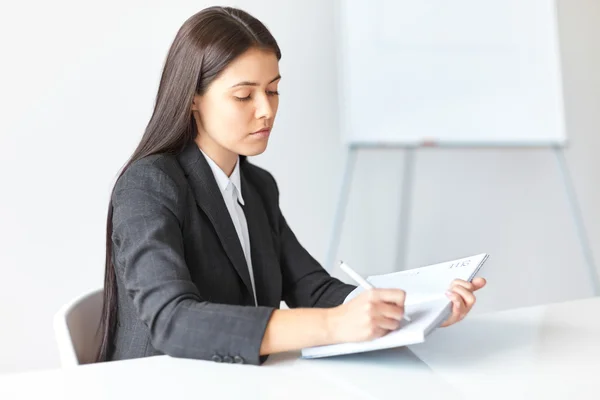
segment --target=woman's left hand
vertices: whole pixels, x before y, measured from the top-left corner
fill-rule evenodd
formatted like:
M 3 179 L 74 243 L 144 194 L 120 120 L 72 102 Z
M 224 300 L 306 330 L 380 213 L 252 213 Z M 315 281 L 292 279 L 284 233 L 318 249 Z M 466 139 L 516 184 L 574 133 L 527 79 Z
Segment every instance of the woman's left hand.
M 469 313 L 476 301 L 476 298 L 474 292 L 482 288 L 486 285 L 486 279 L 479 277 L 475 277 L 471 283 L 460 279 L 454 280 L 449 290 L 446 294 L 452 302 L 452 314 L 440 327 L 446 327 L 454 324 L 462 320 Z

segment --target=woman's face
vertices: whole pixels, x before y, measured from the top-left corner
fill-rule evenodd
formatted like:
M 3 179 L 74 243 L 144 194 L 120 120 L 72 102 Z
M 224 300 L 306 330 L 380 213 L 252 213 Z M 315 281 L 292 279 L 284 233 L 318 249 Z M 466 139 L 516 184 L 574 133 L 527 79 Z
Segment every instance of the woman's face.
M 278 85 L 280 80 L 278 60 L 273 52 L 254 48 L 248 50 L 233 61 L 209 86 L 204 94 L 195 96 L 192 108 L 198 127 L 197 143 L 214 161 L 228 163 L 232 160 L 237 160 L 237 155 L 253 156 L 265 151 L 278 108 Z

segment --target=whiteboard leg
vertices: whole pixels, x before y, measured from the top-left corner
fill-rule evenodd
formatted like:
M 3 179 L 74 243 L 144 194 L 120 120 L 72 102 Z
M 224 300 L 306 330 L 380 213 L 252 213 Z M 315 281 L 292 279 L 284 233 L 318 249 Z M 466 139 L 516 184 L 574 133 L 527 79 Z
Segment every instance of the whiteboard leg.
M 414 175 L 414 162 L 415 150 L 412 146 L 405 150 L 404 168 L 401 191 L 400 208 L 398 224 L 399 228 L 398 233 L 398 242 L 394 267 L 397 272 L 405 269 L 406 258 L 408 245 L 409 227 L 411 207 L 413 181 Z
M 595 296 L 600 295 L 600 284 L 598 275 L 589 241 L 583 221 L 583 217 L 578 203 L 575 189 L 571 178 L 563 151 L 560 147 L 554 147 L 554 150 L 563 180 L 567 197 L 570 207 L 572 215 L 574 221 L 584 257 L 588 267 L 590 282 Z
M 342 227 L 345 215 L 345 211 L 348 201 L 349 193 L 352 180 L 353 171 L 356 159 L 356 155 L 357 149 L 351 145 L 348 149 L 347 153 L 338 202 L 335 213 L 326 262 L 325 269 L 331 271 L 334 266 L 340 240 Z

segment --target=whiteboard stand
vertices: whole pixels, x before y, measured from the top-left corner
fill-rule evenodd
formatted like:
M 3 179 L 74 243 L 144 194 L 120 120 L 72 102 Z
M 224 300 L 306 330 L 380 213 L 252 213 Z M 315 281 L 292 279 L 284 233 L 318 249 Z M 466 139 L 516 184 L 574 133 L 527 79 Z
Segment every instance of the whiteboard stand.
M 563 146 L 558 145 L 549 146 L 555 154 L 570 211 L 573 219 L 581 248 L 588 269 L 590 284 L 595 297 L 600 295 L 600 280 L 581 211 L 572 179 L 565 159 Z M 394 267 L 396 271 L 406 270 L 406 257 L 409 238 L 409 234 L 412 194 L 413 189 L 415 153 L 417 148 L 426 146 L 412 145 L 400 146 L 393 146 L 405 150 L 405 155 L 401 193 L 401 206 L 398 223 L 398 241 Z M 359 149 L 365 147 L 373 148 L 379 146 L 351 143 L 348 147 L 338 200 L 334 218 L 326 262 L 327 269 L 333 268 L 339 247 L 345 214 L 348 203 L 353 174 Z
M 568 166 L 564 154 L 564 149 L 559 146 L 554 146 L 554 150 L 564 186 L 569 205 L 582 250 L 588 269 L 591 285 L 595 296 L 600 296 L 600 282 L 598 274 L 599 273 L 594 260 L 588 235 L 585 227 L 583 215 L 580 208 L 572 178 L 569 172 Z
M 334 218 L 326 262 L 327 269 L 333 268 L 338 250 L 347 206 L 350 195 L 351 185 L 358 152 L 361 148 L 372 148 L 383 147 L 387 148 L 390 146 L 379 146 L 367 144 L 353 143 L 348 145 L 337 206 L 335 211 Z M 410 217 L 414 172 L 414 154 L 418 145 L 395 145 L 394 148 L 405 149 L 404 165 L 402 177 L 401 198 L 400 203 L 401 207 L 398 219 L 398 235 L 399 239 L 395 259 L 395 266 L 397 270 L 401 270 L 405 269 Z
M 412 207 L 411 207 L 414 173 L 414 158 L 416 150 L 414 146 L 405 147 L 405 152 L 400 199 L 400 212 L 398 218 L 398 234 L 399 242 L 397 247 L 394 266 L 398 271 L 406 269 L 406 256 L 408 247 L 410 215 Z

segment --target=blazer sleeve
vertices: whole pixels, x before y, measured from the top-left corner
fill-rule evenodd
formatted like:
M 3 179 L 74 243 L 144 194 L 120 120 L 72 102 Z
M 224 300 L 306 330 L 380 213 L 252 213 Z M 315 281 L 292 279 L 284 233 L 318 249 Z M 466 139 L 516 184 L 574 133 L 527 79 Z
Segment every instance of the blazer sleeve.
M 276 192 L 277 214 L 280 250 L 280 261 L 283 278 L 283 299 L 290 308 L 303 307 L 311 307 L 328 308 L 337 306 L 343 303 L 346 298 L 357 286 L 346 284 L 331 276 L 301 244 L 288 224 L 279 207 L 279 194 L 275 180 L 271 175 Z
M 152 345 L 158 350 L 168 355 L 176 357 L 211 360 L 215 355 L 242 358 L 244 363 L 260 365 L 266 358 L 259 355 L 261 345 L 266 327 L 274 308 L 217 304 L 205 301 L 192 280 L 185 260 L 181 226 L 182 227 L 187 187 L 184 181 L 179 184 L 159 166 L 150 163 L 143 165 L 132 165 L 118 181 L 112 196 L 113 212 L 113 239 L 116 272 L 140 319 L 149 329 Z
M 357 286 L 346 284 L 331 276 L 309 253 L 300 243 L 282 215 L 280 213 L 281 257 L 281 263 L 283 275 L 283 299 L 290 308 L 301 307 L 315 307 L 326 308 L 338 306 L 343 303 L 346 298 Z

